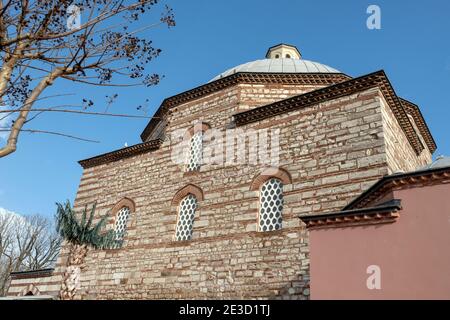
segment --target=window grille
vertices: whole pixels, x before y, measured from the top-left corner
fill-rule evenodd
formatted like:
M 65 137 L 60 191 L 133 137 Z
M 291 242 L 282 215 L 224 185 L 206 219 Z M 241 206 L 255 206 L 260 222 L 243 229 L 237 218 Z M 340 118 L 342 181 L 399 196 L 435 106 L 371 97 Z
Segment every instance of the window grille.
M 116 240 L 123 240 L 126 230 L 128 218 L 129 218 L 130 210 L 128 207 L 123 207 L 118 211 L 116 220 L 115 229 L 116 236 Z
M 203 136 L 202 132 L 196 132 L 192 137 L 190 141 L 190 147 L 188 156 L 187 171 L 195 171 L 200 169 L 200 167 L 202 159 L 202 140 Z
M 190 240 L 192 237 L 193 222 L 195 217 L 195 213 L 197 208 L 197 200 L 195 196 L 190 194 L 181 200 L 179 207 L 179 214 L 176 231 L 176 241 Z
M 275 178 L 271 178 L 262 185 L 260 192 L 260 200 L 259 223 L 259 231 L 270 231 L 277 230 L 282 228 L 283 195 L 283 185 L 281 181 Z

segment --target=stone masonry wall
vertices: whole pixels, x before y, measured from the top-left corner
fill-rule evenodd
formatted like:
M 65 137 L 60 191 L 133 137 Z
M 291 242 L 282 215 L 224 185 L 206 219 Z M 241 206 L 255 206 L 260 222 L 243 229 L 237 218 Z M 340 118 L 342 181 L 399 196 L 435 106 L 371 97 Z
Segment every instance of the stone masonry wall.
M 384 138 L 386 142 L 386 153 L 389 170 L 389 174 L 400 171 L 407 172 L 416 170 L 431 162 L 432 156 L 427 146 L 424 142 L 422 137 L 420 137 L 424 148 L 418 157 L 410 144 L 403 130 L 402 130 L 387 103 L 381 95 L 379 101 L 383 116 Z
M 54 273 L 50 276 L 30 278 L 12 279 L 10 284 L 7 296 L 24 296 L 30 291 L 35 295 L 45 295 L 57 297 L 59 293 L 61 284 L 61 277 L 57 274 Z
M 290 92 L 284 86 L 239 85 L 179 106 L 170 116 L 165 139 L 160 150 L 84 170 L 74 206 L 79 209 L 96 201 L 99 215 L 105 214 L 119 201 L 127 196 L 136 203 L 136 211 L 131 214 L 125 243 L 122 249 L 89 251 L 85 266 L 78 298 L 110 299 L 115 298 L 151 299 L 172 298 L 200 299 L 205 298 L 260 298 L 309 299 L 309 268 L 308 235 L 298 218 L 299 214 L 313 214 L 338 210 L 392 169 L 387 160 L 380 92 L 375 88 L 251 124 L 239 129 L 261 129 L 268 128 L 280 130 L 280 166 L 292 175 L 292 184 L 284 185 L 283 229 L 266 233 L 256 232 L 258 208 L 258 191 L 250 191 L 250 185 L 263 168 L 259 166 L 245 164 L 237 166 L 204 166 L 198 173 L 184 173 L 182 168 L 171 161 L 171 133 L 178 129 L 189 129 L 198 119 L 223 132 L 231 124 L 231 116 L 237 112 L 254 106 L 259 101 L 269 102 L 291 94 L 298 94 L 298 88 Z M 178 206 L 170 204 L 177 191 L 190 183 L 202 189 L 205 199 L 200 202 L 196 213 L 191 241 L 175 242 L 174 238 Z M 63 254 L 58 261 L 61 267 L 65 258 Z
M 284 99 L 297 95 L 303 94 L 311 91 L 319 89 L 326 86 L 310 85 L 290 85 L 268 84 L 239 84 L 239 111 L 243 111 Z

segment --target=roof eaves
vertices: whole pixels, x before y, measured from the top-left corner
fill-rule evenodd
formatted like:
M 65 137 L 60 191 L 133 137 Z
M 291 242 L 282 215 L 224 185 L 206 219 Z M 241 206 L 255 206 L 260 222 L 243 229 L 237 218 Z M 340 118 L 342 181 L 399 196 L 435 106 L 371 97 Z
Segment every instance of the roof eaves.
M 433 152 L 437 149 L 437 145 L 430 131 L 428 126 L 418 105 L 414 103 L 403 98 L 399 98 L 403 105 L 404 104 L 407 109 L 408 110 L 412 112 L 416 120 L 417 118 L 419 122 L 417 124 L 422 135 L 427 143 L 427 145 L 430 151 L 430 153 L 435 153 Z
M 93 157 L 79 161 L 79 164 L 85 169 L 89 168 L 103 164 L 112 162 L 116 161 L 148 152 L 153 151 L 158 149 L 162 143 L 162 139 L 156 139 L 145 142 L 131 146 L 113 151 Z
M 46 268 L 48 269 L 44 269 L 27 271 L 12 272 L 10 273 L 11 279 L 21 279 L 39 277 L 48 277 L 52 275 L 54 271 L 54 268 Z
M 199 98 L 205 95 L 211 94 L 236 84 L 243 83 L 271 83 L 294 84 L 316 84 L 331 85 L 335 83 L 342 82 L 352 78 L 344 73 L 270 73 L 238 72 L 215 80 L 205 84 L 164 99 L 160 106 L 155 113 L 155 117 L 151 119 L 140 135 L 142 142 L 147 139 L 156 125 L 160 118 L 174 106 Z
M 400 199 L 394 199 L 380 205 L 374 207 L 362 208 L 350 210 L 345 210 L 337 212 L 325 214 L 306 216 L 301 216 L 300 218 L 306 225 L 308 229 L 319 228 L 341 227 L 372 224 L 389 223 L 395 222 L 399 217 L 399 212 L 402 208 Z
M 450 167 L 428 168 L 406 173 L 398 173 L 385 176 L 379 180 L 371 187 L 365 191 L 342 209 L 347 210 L 364 207 L 368 203 L 380 197 L 393 188 L 399 186 L 408 186 L 419 183 L 422 184 L 428 180 L 440 180 L 446 183 L 450 183 Z
M 237 127 L 269 118 L 295 110 L 317 104 L 321 102 L 346 96 L 374 87 L 378 87 L 382 93 L 384 98 L 396 117 L 409 142 L 418 155 L 424 148 L 411 123 L 408 116 L 384 71 L 381 70 L 359 77 L 340 82 L 312 91 L 268 104 L 263 106 L 238 113 L 232 117 Z

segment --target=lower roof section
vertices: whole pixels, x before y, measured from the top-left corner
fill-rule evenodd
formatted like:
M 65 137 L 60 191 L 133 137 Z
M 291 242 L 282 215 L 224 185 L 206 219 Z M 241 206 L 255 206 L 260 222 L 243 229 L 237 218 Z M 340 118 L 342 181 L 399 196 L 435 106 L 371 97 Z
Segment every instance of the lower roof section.
M 10 273 L 11 279 L 15 280 L 16 279 L 23 279 L 41 277 L 48 277 L 53 275 L 54 269 L 52 268 L 49 268 L 45 269 L 27 271 L 15 272 Z
M 385 176 L 342 209 L 345 210 L 349 210 L 359 208 L 363 208 L 391 190 L 398 188 L 410 187 L 414 186 L 418 187 L 428 185 L 431 183 L 450 183 L 450 166 L 444 166 L 446 167 L 427 168 L 406 173 L 397 173 Z
M 310 216 L 303 216 L 299 218 L 306 224 L 308 229 L 311 229 L 350 226 L 373 224 L 388 223 L 394 222 L 399 216 L 398 211 L 402 209 L 401 204 L 401 200 L 397 199 L 394 199 L 374 207 L 362 208 L 350 210 L 345 210 L 333 213 Z
M 402 208 L 400 199 L 393 199 L 377 205 L 373 206 L 369 205 L 376 202 L 389 192 L 399 189 L 414 187 L 419 187 L 437 184 L 443 184 L 450 183 L 450 166 L 444 166 L 442 167 L 432 167 L 407 173 L 401 173 L 385 176 L 342 209 L 341 211 L 317 215 L 307 215 L 299 217 L 306 225 L 310 229 L 351 226 L 394 222 L 399 216 L 399 212 Z

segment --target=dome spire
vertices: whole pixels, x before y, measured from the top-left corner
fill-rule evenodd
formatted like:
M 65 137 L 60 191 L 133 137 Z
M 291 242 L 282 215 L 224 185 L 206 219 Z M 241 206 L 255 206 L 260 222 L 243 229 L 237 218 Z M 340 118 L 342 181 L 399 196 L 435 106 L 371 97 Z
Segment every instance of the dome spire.
M 302 59 L 300 51 L 295 47 L 296 46 L 281 43 L 281 44 L 276 45 L 269 48 L 266 54 L 266 58 L 269 59 L 285 58 L 298 59 Z

